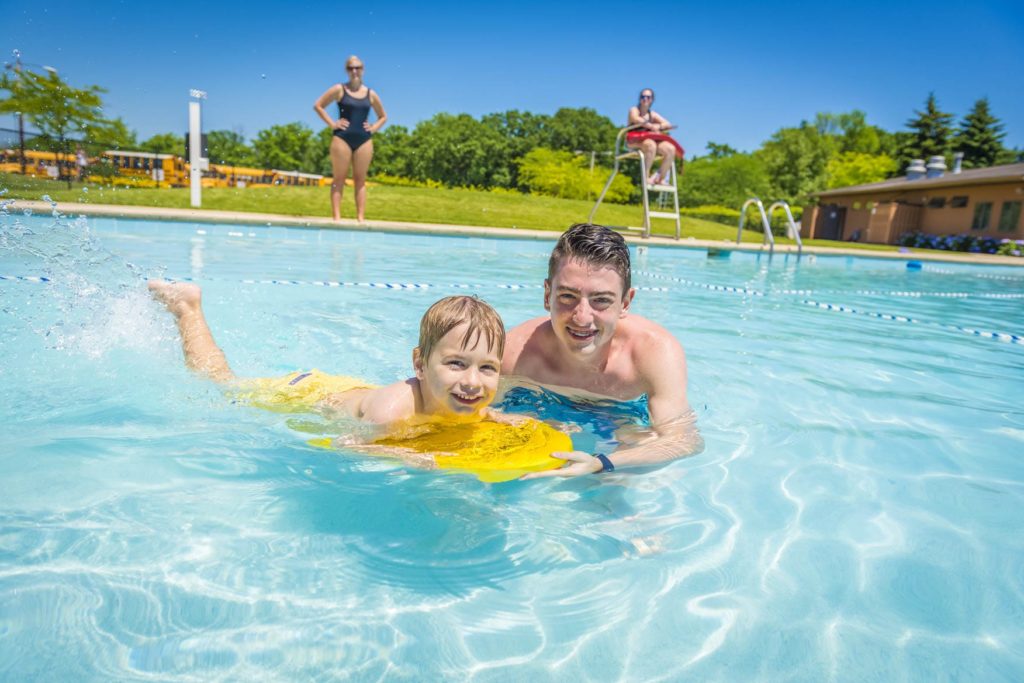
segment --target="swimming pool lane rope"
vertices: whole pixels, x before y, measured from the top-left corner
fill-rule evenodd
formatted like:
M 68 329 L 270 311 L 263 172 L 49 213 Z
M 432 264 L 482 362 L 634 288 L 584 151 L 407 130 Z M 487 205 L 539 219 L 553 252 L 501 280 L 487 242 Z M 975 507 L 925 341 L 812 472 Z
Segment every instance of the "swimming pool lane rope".
M 635 275 L 663 281 L 668 281 L 692 287 L 696 287 L 714 291 L 720 291 L 760 297 L 779 295 L 790 295 L 805 296 L 815 294 L 848 294 L 913 298 L 923 298 L 927 297 L 948 298 L 1024 299 L 1024 293 L 1012 293 L 990 292 L 978 293 L 964 292 L 896 290 L 832 290 L 794 289 L 771 289 L 766 292 L 748 288 L 709 284 L 677 277 L 641 271 L 634 271 Z
M 1024 345 L 1024 336 L 1007 333 L 974 329 L 951 324 L 933 323 L 904 316 L 865 311 L 841 305 L 821 302 L 804 299 L 801 303 L 824 310 L 876 318 L 890 321 L 934 327 L 956 331 L 977 337 L 988 338 L 1012 344 Z
M 466 283 L 440 285 L 425 283 L 353 282 L 341 281 L 314 281 L 271 279 L 262 280 L 245 279 L 231 281 L 246 284 L 335 287 L 360 287 L 395 290 L 464 289 L 485 289 L 489 287 L 508 290 L 542 290 L 544 285 L 506 284 L 487 285 Z M 923 321 L 907 316 L 866 311 L 842 305 L 802 299 L 800 303 L 823 310 L 865 316 L 888 321 L 931 326 L 1004 342 L 1024 345 L 1024 336 L 1008 333 L 973 329 L 955 325 Z M 637 271 L 636 275 L 702 288 L 707 290 L 761 297 L 778 294 L 803 295 L 813 294 L 815 290 L 771 290 L 767 293 L 747 288 L 705 283 L 669 276 Z M 980 296 L 985 298 L 1024 298 L 1024 294 L 992 294 L 988 297 L 981 294 L 936 292 L 855 290 L 856 294 L 867 294 L 912 297 L 934 296 L 962 298 Z M 54 281 L 44 276 L 22 276 L 0 275 L 0 280 L 39 283 L 49 283 Z M 636 287 L 641 291 L 669 292 L 676 291 L 669 287 Z M 163 278 L 168 281 L 193 281 L 193 278 Z M 216 278 L 203 278 L 204 281 L 216 281 Z

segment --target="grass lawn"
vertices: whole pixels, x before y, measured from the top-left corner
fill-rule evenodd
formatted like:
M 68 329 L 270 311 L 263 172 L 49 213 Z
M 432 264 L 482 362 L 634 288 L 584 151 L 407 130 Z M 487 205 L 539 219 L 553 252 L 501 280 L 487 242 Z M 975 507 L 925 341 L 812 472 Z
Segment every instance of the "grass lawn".
M 492 192 L 464 189 L 435 189 L 376 185 L 368 188 L 367 221 L 380 220 L 561 231 L 573 223 L 586 220 L 593 205 L 591 201 L 562 199 L 509 192 Z M 75 183 L 69 191 L 66 183 L 14 174 L 0 174 L 0 189 L 8 189 L 4 198 L 40 200 L 46 194 L 54 201 L 178 208 L 189 208 L 189 190 L 185 188 L 169 189 L 111 188 L 100 185 Z M 204 209 L 329 217 L 329 189 L 281 186 L 265 188 L 206 188 L 202 193 Z M 682 217 L 682 236 L 708 240 L 735 240 L 736 228 L 698 218 Z M 639 205 L 620 205 L 604 203 L 595 217 L 596 222 L 613 226 L 640 225 L 642 212 Z M 805 240 L 805 244 L 884 250 L 895 250 L 893 246 L 860 244 L 822 240 Z M 652 233 L 671 237 L 674 231 L 673 221 L 653 219 Z M 355 217 L 351 188 L 346 188 L 342 216 Z M 761 242 L 761 234 L 747 231 L 743 236 L 743 242 Z M 791 240 L 776 238 L 778 243 L 791 244 Z

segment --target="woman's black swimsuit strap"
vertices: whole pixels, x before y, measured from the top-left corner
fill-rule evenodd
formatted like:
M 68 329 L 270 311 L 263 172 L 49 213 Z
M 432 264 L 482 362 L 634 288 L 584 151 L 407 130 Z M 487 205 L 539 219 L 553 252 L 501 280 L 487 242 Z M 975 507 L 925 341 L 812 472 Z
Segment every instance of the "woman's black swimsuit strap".
M 364 124 L 368 119 L 370 108 L 370 91 L 368 87 L 366 96 L 362 98 L 353 97 L 346 87 L 343 85 L 343 96 L 338 102 L 339 116 L 348 120 L 349 124 L 346 130 L 335 129 L 333 134 L 345 141 L 353 152 L 371 138 L 372 134 L 364 128 Z

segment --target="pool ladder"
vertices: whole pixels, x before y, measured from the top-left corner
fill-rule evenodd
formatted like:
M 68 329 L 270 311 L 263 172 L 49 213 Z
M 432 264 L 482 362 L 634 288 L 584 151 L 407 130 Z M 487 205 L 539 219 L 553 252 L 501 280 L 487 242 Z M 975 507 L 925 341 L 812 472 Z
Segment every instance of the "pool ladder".
M 763 245 L 768 244 L 770 253 L 774 252 L 775 242 L 770 223 L 770 218 L 778 208 L 782 208 L 786 215 L 789 236 L 794 239 L 798 247 L 798 255 L 802 254 L 802 241 L 800 235 L 800 229 L 795 222 L 789 204 L 785 201 L 780 200 L 772 203 L 766 212 L 761 199 L 754 197 L 747 200 L 743 205 L 740 211 L 739 224 L 736 241 L 738 245 L 741 241 L 741 236 L 746 220 L 746 211 L 749 206 L 755 205 L 760 215 L 763 229 Z
M 643 203 L 643 227 L 624 227 L 626 231 L 639 232 L 644 239 L 650 237 L 651 229 L 651 218 L 663 218 L 675 221 L 675 240 L 680 239 L 681 227 L 679 208 L 677 172 L 675 163 L 671 164 L 670 181 L 653 185 L 649 184 L 645 171 L 647 161 L 641 149 L 633 150 L 624 145 L 625 133 L 642 126 L 637 125 L 621 129 L 617 135 L 613 154 L 614 164 L 612 172 L 589 215 L 588 222 L 593 222 L 595 214 L 618 172 L 622 160 L 635 158 L 639 159 L 641 172 L 641 191 Z M 672 196 L 674 212 L 651 210 L 650 192 L 659 193 L 658 208 L 662 208 L 665 203 L 665 193 Z

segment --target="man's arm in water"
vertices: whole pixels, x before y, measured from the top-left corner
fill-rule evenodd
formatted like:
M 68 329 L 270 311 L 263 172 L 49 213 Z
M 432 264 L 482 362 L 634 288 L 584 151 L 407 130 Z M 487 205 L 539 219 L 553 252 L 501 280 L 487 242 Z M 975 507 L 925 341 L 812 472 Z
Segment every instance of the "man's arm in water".
M 655 464 L 699 453 L 703 450 L 703 441 L 696 427 L 695 420 L 687 400 L 686 391 L 687 375 L 685 353 L 681 345 L 668 333 L 642 344 L 637 352 L 637 369 L 648 385 L 648 409 L 653 435 L 639 445 L 620 449 L 606 455 L 616 469 Z M 569 477 L 594 473 L 602 469 L 602 463 L 591 454 L 576 451 L 559 454 L 555 457 L 566 456 L 567 464 L 561 469 L 531 473 L 521 478 L 526 479 L 556 476 Z

